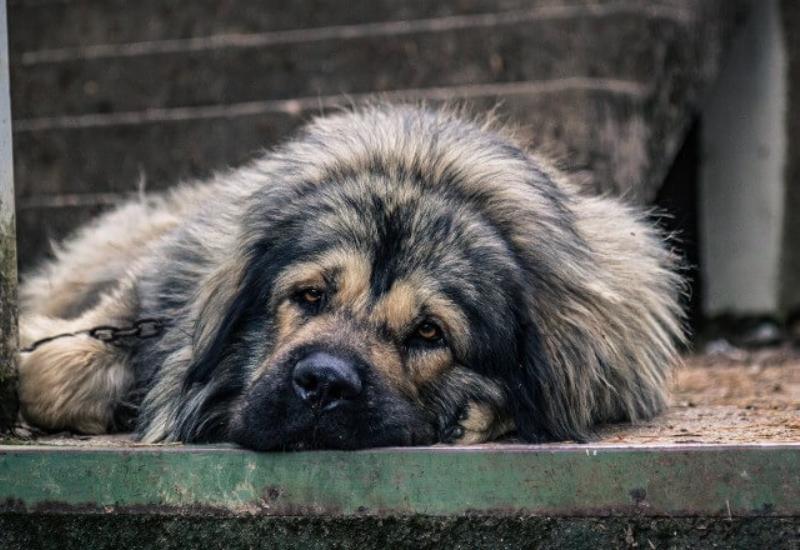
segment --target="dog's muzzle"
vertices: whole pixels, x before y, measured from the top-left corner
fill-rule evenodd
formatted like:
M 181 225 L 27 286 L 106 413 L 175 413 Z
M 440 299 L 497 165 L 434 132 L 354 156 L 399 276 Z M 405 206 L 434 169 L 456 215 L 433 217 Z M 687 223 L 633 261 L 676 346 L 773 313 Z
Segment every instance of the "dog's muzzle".
M 395 445 L 430 444 L 435 441 L 436 433 L 434 423 L 424 410 L 382 380 L 376 369 L 362 358 L 356 351 L 332 346 L 312 345 L 291 353 L 270 369 L 246 391 L 229 427 L 230 439 L 248 448 L 263 450 L 353 449 Z

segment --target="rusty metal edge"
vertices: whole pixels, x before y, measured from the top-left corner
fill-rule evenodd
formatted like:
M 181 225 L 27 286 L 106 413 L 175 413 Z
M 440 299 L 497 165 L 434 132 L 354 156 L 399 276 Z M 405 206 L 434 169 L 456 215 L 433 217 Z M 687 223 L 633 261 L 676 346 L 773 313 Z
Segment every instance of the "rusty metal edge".
M 0 446 L 0 513 L 99 513 L 236 516 L 247 515 L 290 516 L 450 516 L 454 515 L 599 517 L 618 516 L 689 517 L 800 517 L 800 443 L 747 445 L 613 446 L 598 445 L 538 446 L 507 445 L 467 448 L 442 447 L 381 449 L 352 452 L 256 453 L 223 446 L 105 448 Z

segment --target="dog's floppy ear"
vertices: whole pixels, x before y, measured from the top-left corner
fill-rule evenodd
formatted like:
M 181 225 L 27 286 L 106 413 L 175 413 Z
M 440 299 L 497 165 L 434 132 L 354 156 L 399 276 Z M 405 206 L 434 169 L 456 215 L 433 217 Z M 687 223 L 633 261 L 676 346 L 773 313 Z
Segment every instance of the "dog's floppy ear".
M 575 198 L 576 232 L 535 239 L 539 256 L 529 263 L 527 316 L 523 322 L 518 343 L 518 368 L 507 375 L 511 403 L 517 428 L 521 436 L 530 441 L 546 439 L 583 441 L 590 438 L 596 425 L 610 422 L 646 420 L 663 410 L 667 402 L 667 376 L 672 366 L 679 362 L 676 346 L 684 337 L 679 297 L 682 284 L 672 252 L 664 246 L 664 237 L 632 210 L 608 199 Z M 578 236 L 587 237 L 583 244 Z
M 232 333 L 245 314 L 251 302 L 245 290 L 246 284 L 246 262 L 235 257 L 223 263 L 207 277 L 200 287 L 200 291 L 195 300 L 196 308 L 192 313 L 195 323 L 192 345 L 192 361 L 184 381 L 186 389 L 197 383 L 207 383 L 216 367 L 223 358 Z
M 522 335 L 519 343 L 520 357 L 517 367 L 507 375 L 510 404 L 517 431 L 520 437 L 530 442 L 573 440 L 577 442 L 585 442 L 592 436 L 594 412 L 601 406 L 602 397 L 596 393 L 598 385 L 608 386 L 612 378 L 606 378 L 608 369 L 602 357 L 602 346 L 598 347 L 591 334 L 578 324 L 561 327 L 543 320 L 526 322 L 522 327 Z
M 554 371 L 554 364 L 547 354 L 539 327 L 533 322 L 527 322 L 521 328 L 521 336 L 518 345 L 520 356 L 515 368 L 507 370 L 507 384 L 511 411 L 518 435 L 524 440 L 532 443 L 568 439 L 581 439 L 577 434 L 571 433 L 568 426 L 564 425 L 565 418 L 559 418 L 553 414 L 553 409 L 560 407 L 553 401 L 558 399 L 560 381 Z

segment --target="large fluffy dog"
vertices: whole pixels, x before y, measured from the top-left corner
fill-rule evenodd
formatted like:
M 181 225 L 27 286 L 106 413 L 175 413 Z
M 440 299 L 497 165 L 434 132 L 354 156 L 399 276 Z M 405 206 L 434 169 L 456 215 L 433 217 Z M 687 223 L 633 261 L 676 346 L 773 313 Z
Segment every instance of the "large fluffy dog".
M 509 134 L 447 113 L 412 107 L 375 106 L 314 121 L 290 143 L 235 171 L 123 206 L 80 231 L 22 286 L 22 346 L 51 335 L 104 325 L 127 326 L 142 318 L 156 318 L 166 323 L 159 337 L 104 343 L 83 335 L 54 340 L 21 357 L 21 400 L 25 419 L 41 427 L 94 433 L 133 428 L 144 441 L 233 441 L 255 449 L 339 448 L 483 441 L 514 430 L 527 441 L 585 439 L 597 423 L 644 419 L 658 413 L 665 404 L 665 378 L 676 357 L 675 342 L 681 338 L 680 281 L 662 237 L 637 211 L 610 198 L 583 196 L 555 170 L 521 148 Z

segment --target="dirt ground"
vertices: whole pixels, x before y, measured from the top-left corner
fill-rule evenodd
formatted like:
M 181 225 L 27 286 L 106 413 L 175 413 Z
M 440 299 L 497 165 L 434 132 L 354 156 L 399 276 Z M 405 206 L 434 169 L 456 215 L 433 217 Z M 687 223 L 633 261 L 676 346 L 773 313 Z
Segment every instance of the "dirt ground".
M 610 427 L 601 431 L 601 443 L 670 443 L 759 443 L 800 442 L 800 350 L 783 348 L 751 352 L 730 348 L 723 351 L 686 357 L 684 366 L 675 371 L 672 390 L 672 407 L 664 414 L 651 421 L 634 426 L 626 425 Z
M 800 442 L 800 349 L 782 348 L 751 352 L 728 347 L 715 352 L 688 356 L 674 374 L 672 384 L 672 405 L 669 410 L 651 421 L 634 425 L 628 424 L 610 426 L 600 430 L 595 444 L 604 445 L 635 444 L 744 443 L 773 443 Z M 27 439 L 27 443 L 76 446 L 106 446 L 121 447 L 140 446 L 125 435 L 90 437 L 64 434 Z

